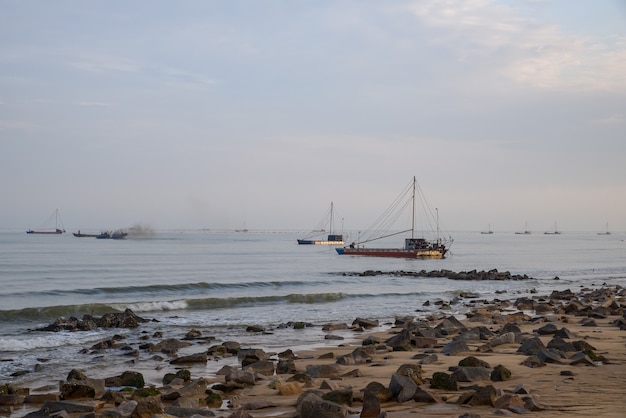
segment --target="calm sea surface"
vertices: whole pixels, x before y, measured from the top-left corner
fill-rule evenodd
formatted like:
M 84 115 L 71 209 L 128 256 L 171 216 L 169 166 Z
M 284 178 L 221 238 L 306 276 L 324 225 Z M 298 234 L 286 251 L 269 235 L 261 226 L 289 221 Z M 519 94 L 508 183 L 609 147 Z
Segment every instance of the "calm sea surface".
M 93 238 L 75 238 L 70 233 L 56 236 L 28 235 L 23 232 L 0 232 L 0 383 L 8 381 L 25 384 L 57 382 L 73 368 L 126 367 L 129 359 L 117 354 L 79 354 L 81 350 L 116 334 L 127 336 L 129 343 L 160 330 L 165 337 L 182 338 L 190 329 L 198 329 L 206 336 L 214 336 L 216 344 L 229 340 L 271 350 L 325 344 L 321 327 L 312 327 L 302 332 L 281 326 L 291 321 L 302 321 L 319 325 L 330 322 L 352 323 L 357 316 L 392 322 L 395 315 L 425 315 L 437 306 L 423 307 L 425 301 L 450 300 L 463 291 L 478 293 L 482 299 L 514 299 L 533 290 L 546 295 L 552 291 L 608 284 L 626 286 L 626 234 L 601 235 L 564 233 L 560 235 L 497 233 L 486 235 L 478 233 L 453 233 L 454 243 L 447 258 L 443 260 L 388 259 L 337 255 L 333 247 L 297 245 L 298 233 L 184 231 L 129 235 L 127 240 L 100 240 Z M 159 320 L 141 326 L 135 330 L 99 330 L 91 332 L 51 333 L 30 330 L 52 323 L 56 318 L 91 314 L 96 316 L 129 308 L 142 317 Z M 531 280 L 496 282 L 383 276 L 363 277 L 344 275 L 371 269 L 385 271 L 453 270 L 460 271 L 496 269 L 530 276 Z M 267 334 L 252 334 L 244 330 L 249 324 L 266 328 Z M 377 245 L 397 247 L 403 238 L 394 237 Z M 468 309 L 458 303 L 451 312 L 461 314 Z M 217 368 L 218 364 L 207 364 L 207 373 Z M 10 377 L 14 372 L 29 372 L 19 377 Z

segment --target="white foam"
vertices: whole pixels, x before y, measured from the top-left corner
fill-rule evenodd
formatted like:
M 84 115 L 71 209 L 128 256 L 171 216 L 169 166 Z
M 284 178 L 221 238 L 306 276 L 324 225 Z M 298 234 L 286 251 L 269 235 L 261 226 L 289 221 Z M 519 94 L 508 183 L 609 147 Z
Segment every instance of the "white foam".
M 128 308 L 129 309 L 136 313 L 139 312 L 150 312 L 167 311 L 182 310 L 186 309 L 188 305 L 187 301 L 183 300 L 178 300 L 176 301 L 160 301 L 138 302 L 124 304 L 120 303 L 115 304 L 111 304 L 112 307 L 120 311 L 123 311 Z

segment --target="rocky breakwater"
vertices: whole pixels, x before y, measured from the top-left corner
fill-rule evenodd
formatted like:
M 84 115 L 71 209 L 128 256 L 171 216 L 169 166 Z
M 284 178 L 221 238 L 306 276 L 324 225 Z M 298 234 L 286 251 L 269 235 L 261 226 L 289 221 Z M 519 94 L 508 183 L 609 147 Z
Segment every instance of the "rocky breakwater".
M 623 416 L 623 389 L 626 382 L 626 294 L 621 287 L 604 287 L 600 289 L 557 292 L 544 296 L 525 297 L 506 303 L 496 300 L 470 304 L 465 319 L 439 312 L 426 318 L 398 317 L 393 324 L 380 324 L 375 319 L 357 318 L 350 324 L 340 323 L 326 324 L 322 329 L 328 338 L 339 330 L 351 330 L 358 344 L 340 343 L 337 347 L 295 352 L 288 349 L 279 353 L 268 353 L 261 349 L 244 348 L 234 341 L 213 345 L 192 356 L 177 356 L 177 350 L 188 344 L 206 344 L 209 340 L 193 329 L 181 340 L 154 335 L 160 342 L 144 342 L 137 349 L 162 358 L 163 384 L 146 387 L 143 376 L 131 368 L 122 374 L 106 377 L 86 376 L 79 370 L 71 370 L 61 383 L 57 391 L 29 399 L 29 390 L 6 384 L 0 386 L 0 403 L 5 411 L 27 403 L 36 409 L 26 417 L 70 416 L 126 417 L 187 416 L 316 418 L 355 417 L 366 418 L 430 416 L 467 417 L 519 414 L 530 416 Z M 237 366 L 225 366 L 212 376 L 206 373 L 207 360 L 236 355 Z M 109 350 L 120 349 L 113 341 Z
M 413 277 L 436 278 L 447 278 L 453 280 L 495 280 L 499 281 L 510 280 L 528 280 L 532 278 L 524 274 L 525 275 L 512 274 L 507 271 L 501 272 L 496 269 L 486 271 L 484 270 L 478 271 L 476 270 L 456 272 L 446 269 L 428 271 L 424 270 L 416 271 L 405 271 L 401 270 L 385 272 L 376 270 L 369 270 L 359 273 L 353 273 L 345 272 L 341 275 L 348 276 L 378 276 L 382 275 L 393 276 L 406 276 Z

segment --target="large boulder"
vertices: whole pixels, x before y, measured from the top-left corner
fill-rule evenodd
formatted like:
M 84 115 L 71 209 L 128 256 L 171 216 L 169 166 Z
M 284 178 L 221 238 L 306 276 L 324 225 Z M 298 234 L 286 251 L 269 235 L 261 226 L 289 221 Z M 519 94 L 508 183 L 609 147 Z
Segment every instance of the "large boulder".
M 300 396 L 297 402 L 295 418 L 345 418 L 347 415 L 347 407 L 334 402 L 325 400 L 320 396 L 313 392 L 307 392 Z
M 412 400 L 416 392 L 418 386 L 412 378 L 408 376 L 405 376 L 394 373 L 391 378 L 389 388 L 392 393 L 395 400 L 400 403 Z

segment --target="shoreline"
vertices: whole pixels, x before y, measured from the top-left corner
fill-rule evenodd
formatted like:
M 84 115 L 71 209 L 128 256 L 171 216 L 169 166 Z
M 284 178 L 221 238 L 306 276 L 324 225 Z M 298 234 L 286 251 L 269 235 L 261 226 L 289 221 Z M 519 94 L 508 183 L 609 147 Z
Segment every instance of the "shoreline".
M 399 418 L 421 416 L 445 417 L 476 416 L 501 416 L 505 410 L 510 414 L 523 412 L 528 416 L 586 416 L 621 417 L 626 403 L 622 388 L 626 387 L 626 300 L 624 289 L 616 286 L 544 295 L 521 296 L 515 301 L 468 300 L 466 318 L 456 322 L 444 310 L 425 319 L 397 318 L 395 324 L 378 325 L 355 319 L 352 325 L 338 323 L 328 326 L 327 337 L 331 340 L 341 333 L 349 333 L 355 342 L 346 343 L 338 338 L 335 345 L 282 353 L 265 353 L 261 350 L 212 347 L 199 336 L 188 340 L 197 353 L 199 347 L 209 347 L 204 356 L 174 364 L 172 360 L 184 358 L 175 349 L 170 356 L 159 350 L 150 351 L 164 360 L 157 371 L 163 375 L 189 369 L 190 380 L 179 379 L 156 387 L 158 395 L 134 399 L 131 393 L 105 391 L 105 378 L 112 378 L 105 367 L 100 376 L 85 376 L 100 392 L 91 398 L 77 397 L 75 401 L 94 404 L 93 415 L 101 417 L 133 401 L 139 403 L 151 398 L 158 399 L 162 407 L 171 407 L 175 403 L 167 399 L 168 394 L 196 385 L 205 386 L 188 397 L 181 395 L 175 400 L 186 399 L 184 416 L 194 410 L 198 413 L 208 411 L 219 417 L 291 417 L 303 408 L 301 403 L 312 401 L 302 394 L 309 390 L 321 395 L 350 393 L 350 400 L 340 405 L 336 416 L 369 417 L 387 416 Z M 45 402 L 60 402 L 71 393 L 52 390 L 38 392 L 36 387 L 16 388 L 21 393 L 0 395 L 0 415 L 12 417 L 43 410 Z M 486 370 L 490 375 L 500 364 L 510 371 L 510 378 L 500 382 L 485 377 L 485 370 L 474 370 L 479 378 L 473 381 L 457 381 L 456 389 L 433 388 L 434 374 L 453 375 L 459 368 L 459 361 L 473 356 L 488 363 Z M 518 352 L 528 341 L 539 339 L 547 350 L 558 333 L 564 333 L 563 341 L 587 343 L 591 346 L 586 352 L 561 346 L 560 354 L 540 353 L 545 357 L 542 366 L 532 362 L 524 364 L 532 355 Z M 373 398 L 363 390 L 375 382 L 386 389 L 400 385 L 402 394 L 379 393 Z M 208 361 L 233 360 L 237 358 L 238 366 L 225 365 L 216 375 L 206 373 Z M 477 388 L 494 387 L 495 394 L 480 402 L 473 396 Z M 220 406 L 206 407 L 207 392 L 218 393 L 221 397 Z M 137 350 L 148 350 L 148 346 L 168 337 L 147 336 L 145 348 L 131 347 Z M 459 352 L 451 351 L 450 343 L 466 342 Z M 410 364 L 412 373 L 398 375 L 398 368 Z M 269 366 L 286 368 L 284 373 L 268 371 Z M 86 381 L 74 380 L 65 382 L 82 387 Z M 406 393 L 417 390 L 422 395 L 417 402 L 415 392 L 407 399 Z M 105 350 L 119 351 L 124 348 L 113 345 Z M 29 397 L 43 402 L 24 403 Z M 86 412 L 73 412 L 70 416 L 83 416 Z M 414 382 L 419 389 L 414 390 L 407 377 Z M 132 361 L 127 370 L 134 370 Z

